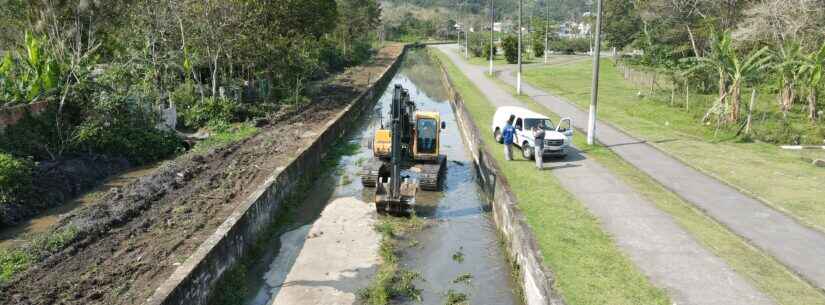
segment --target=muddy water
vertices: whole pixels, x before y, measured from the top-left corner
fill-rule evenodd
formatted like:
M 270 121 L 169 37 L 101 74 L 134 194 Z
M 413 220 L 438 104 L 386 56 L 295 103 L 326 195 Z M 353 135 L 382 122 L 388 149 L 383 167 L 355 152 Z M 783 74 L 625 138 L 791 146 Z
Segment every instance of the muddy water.
M 78 208 L 94 204 L 103 195 L 113 188 L 124 186 L 140 178 L 149 174 L 156 168 L 161 165 L 161 162 L 136 168 L 108 179 L 99 186 L 88 192 L 84 195 L 69 202 L 63 205 L 49 209 L 39 215 L 20 224 L 0 230 L 0 248 L 8 248 L 13 247 L 22 243 L 26 236 L 34 234 L 46 232 L 50 227 L 59 221 L 62 217 Z
M 402 262 L 407 268 L 421 273 L 424 279 L 415 284 L 422 289 L 422 302 L 410 301 L 409 304 L 444 304 L 449 290 L 466 294 L 470 304 L 518 304 L 519 300 L 514 296 L 509 267 L 500 248 L 495 229 L 490 218 L 489 205 L 482 196 L 469 155 L 461 138 L 437 70 L 424 50 L 416 50 L 409 53 L 400 71 L 390 84 L 400 84 L 409 90 L 420 110 L 439 111 L 447 125 L 447 130 L 442 135 L 442 151 L 448 155 L 448 168 L 444 192 L 427 192 L 419 191 L 416 200 L 418 214 L 430 224 L 425 230 L 411 237 L 417 245 L 403 249 Z M 317 181 L 303 206 L 309 211 L 294 228 L 299 229 L 303 225 L 312 223 L 326 204 L 340 198 L 352 197 L 365 202 L 373 202 L 371 189 L 364 189 L 357 174 L 363 162 L 371 158 L 372 153 L 364 144 L 358 151 L 341 159 L 337 169 Z M 267 270 L 273 259 L 269 257 L 262 260 L 261 266 L 254 267 L 250 275 L 259 278 L 252 288 L 252 294 L 246 304 L 265 305 L 272 303 L 272 297 L 278 290 L 262 279 L 273 276 L 276 270 Z M 382 115 L 386 120 L 386 113 L 392 98 L 392 85 L 384 93 L 369 117 L 348 141 L 363 144 L 370 140 L 375 129 L 381 125 Z M 464 274 L 472 276 L 468 283 L 452 283 L 456 278 Z M 272 244 L 270 248 L 273 255 L 277 253 L 280 245 Z

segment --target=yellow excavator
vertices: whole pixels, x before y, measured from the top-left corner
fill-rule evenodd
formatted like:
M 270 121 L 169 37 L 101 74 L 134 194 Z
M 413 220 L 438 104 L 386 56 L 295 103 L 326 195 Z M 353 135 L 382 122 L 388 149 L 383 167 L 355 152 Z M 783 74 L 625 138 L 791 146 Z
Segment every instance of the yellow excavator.
M 410 212 L 417 188 L 427 191 L 437 191 L 441 189 L 446 168 L 446 156 L 440 153 L 440 135 L 446 124 L 441 120 L 439 112 L 417 111 L 415 103 L 410 100 L 409 92 L 400 85 L 395 85 L 390 114 L 390 129 L 383 128 L 376 130 L 372 143 L 374 158 L 366 163 L 361 172 L 362 184 L 366 187 L 376 187 L 376 206 L 378 211 L 402 214 Z M 401 169 L 410 169 L 412 173 L 417 173 L 418 181 L 407 179 L 401 175 Z

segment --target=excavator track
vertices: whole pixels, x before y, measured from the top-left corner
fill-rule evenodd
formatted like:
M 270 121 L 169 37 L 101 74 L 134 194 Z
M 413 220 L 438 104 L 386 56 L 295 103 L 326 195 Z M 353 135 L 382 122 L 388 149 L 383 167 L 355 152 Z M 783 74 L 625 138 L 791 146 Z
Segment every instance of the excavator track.
M 379 179 L 382 174 L 382 172 L 387 170 L 384 168 L 385 163 L 381 160 L 377 159 L 373 159 L 366 162 L 362 168 L 360 173 L 362 185 L 365 187 L 376 187 Z M 383 174 L 386 176 L 386 173 Z
M 446 171 L 447 163 L 447 159 L 445 155 L 440 155 L 436 163 L 424 163 L 415 165 L 420 169 L 419 180 L 419 186 L 422 190 L 429 191 L 440 191 L 443 184 L 443 178 Z

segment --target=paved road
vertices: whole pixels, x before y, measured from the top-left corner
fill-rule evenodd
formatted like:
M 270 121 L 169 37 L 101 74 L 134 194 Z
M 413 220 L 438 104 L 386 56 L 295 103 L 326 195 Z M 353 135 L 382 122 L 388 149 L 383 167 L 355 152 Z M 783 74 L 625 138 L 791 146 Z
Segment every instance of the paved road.
M 667 214 L 659 210 L 652 204 L 599 164 L 574 152 L 564 161 L 551 163 L 549 172 L 556 176 L 563 186 L 585 205 L 601 222 L 604 229 L 609 232 L 618 245 L 654 284 L 667 290 L 675 304 L 740 305 L 773 304 L 773 302 L 752 286 L 719 258 L 700 245 Z M 455 45 L 436 46 L 446 53 L 477 87 L 482 89 L 488 99 L 497 106 L 514 105 L 523 107 L 522 103 L 485 76 L 485 68 L 471 65 L 454 53 Z M 484 122 L 478 122 L 482 126 L 486 126 Z
M 680 162 L 640 139 L 628 135 L 609 125 L 597 122 L 597 139 L 627 161 L 644 172 L 736 233 L 771 255 L 821 289 L 825 289 L 825 234 L 800 223 L 793 218 L 772 208 L 760 201 L 744 194 L 724 183 Z M 573 104 L 523 82 L 523 93 L 530 96 L 533 100 L 562 116 L 571 117 L 576 127 L 586 131 L 587 115 Z M 497 75 L 506 83 L 515 86 L 514 67 L 509 67 Z

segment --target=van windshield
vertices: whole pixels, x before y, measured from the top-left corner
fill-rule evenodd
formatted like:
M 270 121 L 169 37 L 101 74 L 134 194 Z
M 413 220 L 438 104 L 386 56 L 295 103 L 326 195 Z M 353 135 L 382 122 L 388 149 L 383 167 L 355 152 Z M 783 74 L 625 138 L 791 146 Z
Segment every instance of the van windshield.
M 529 118 L 524 120 L 525 122 L 525 126 L 526 130 L 530 130 L 534 127 L 541 123 L 541 124 L 545 130 L 553 130 L 556 128 L 555 127 L 551 120 L 547 119 L 531 119 Z

